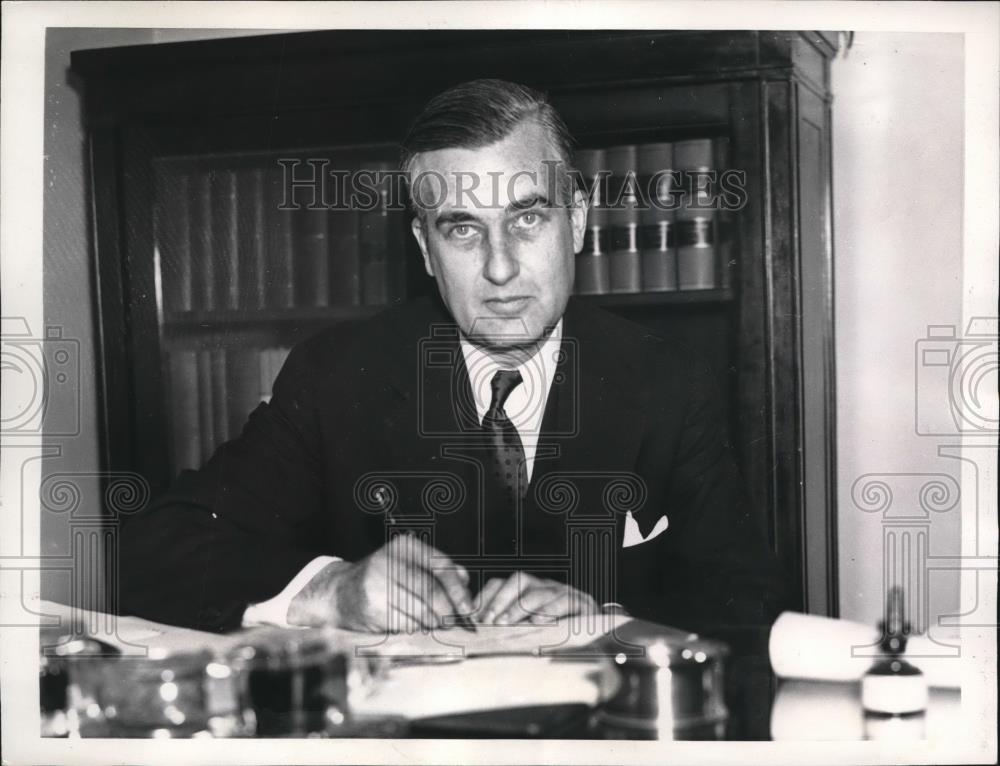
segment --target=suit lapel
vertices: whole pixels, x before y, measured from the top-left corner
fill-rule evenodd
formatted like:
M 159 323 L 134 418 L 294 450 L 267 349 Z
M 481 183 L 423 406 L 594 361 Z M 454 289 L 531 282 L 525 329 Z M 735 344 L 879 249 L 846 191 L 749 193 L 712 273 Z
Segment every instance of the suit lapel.
M 631 355 L 622 355 L 613 334 L 608 334 L 588 309 L 571 300 L 565 313 L 561 357 L 545 413 L 540 443 L 559 447 L 560 456 L 555 466 L 596 471 L 629 470 L 634 464 L 642 433 L 641 414 L 645 395 L 644 383 Z
M 478 422 L 460 346 L 457 328 L 436 302 L 423 302 L 424 310 L 415 315 L 408 314 L 390 331 L 403 342 L 394 345 L 385 358 L 385 393 L 378 396 L 385 438 L 379 440 L 378 454 L 374 456 L 375 470 L 384 474 L 399 490 L 398 515 L 431 527 L 432 545 L 449 554 L 474 552 L 478 531 L 475 512 L 478 496 L 473 490 L 478 480 L 474 465 L 445 454 L 443 447 L 478 437 Z M 454 487 L 462 501 L 456 505 L 438 503 L 450 493 L 445 487 Z M 369 534 L 384 534 L 382 520 L 373 519 Z M 435 480 L 442 493 L 434 492 Z
M 418 433 L 423 451 L 430 463 L 430 470 L 454 475 L 464 488 L 465 500 L 454 512 L 437 514 L 436 523 L 436 548 L 452 556 L 475 555 L 479 552 L 481 453 L 466 449 L 471 445 L 474 449 L 480 447 L 481 437 L 477 412 L 456 325 L 438 325 L 436 333 L 420 355 L 422 390 L 421 396 L 422 408 Z
M 624 531 L 624 512 L 639 508 L 619 506 L 614 502 L 616 496 L 605 492 L 610 482 L 634 470 L 643 432 L 643 400 L 648 394 L 634 354 L 623 353 L 616 333 L 608 331 L 600 316 L 571 298 L 565 313 L 560 361 L 547 402 L 526 512 L 537 516 L 546 513 L 540 506 L 553 505 L 544 496 L 554 490 L 558 480 L 565 478 L 575 487 L 581 499 L 575 513 L 558 519 L 563 524 L 583 515 L 615 524 L 615 545 L 620 546 Z
M 466 433 L 477 425 L 475 408 L 459 344 L 458 327 L 436 303 L 428 303 L 415 322 L 411 316 L 397 331 L 406 339 L 399 353 L 389 360 L 389 384 L 419 438 L 452 437 L 458 434 Z

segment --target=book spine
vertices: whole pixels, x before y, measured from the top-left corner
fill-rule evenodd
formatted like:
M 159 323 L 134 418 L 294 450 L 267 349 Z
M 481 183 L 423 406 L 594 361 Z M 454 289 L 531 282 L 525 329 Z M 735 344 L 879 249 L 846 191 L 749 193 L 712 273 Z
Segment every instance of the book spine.
M 610 276 L 608 258 L 608 239 L 607 212 L 605 195 L 606 190 L 601 173 L 606 164 L 605 152 L 601 150 L 583 150 L 577 153 L 577 165 L 582 182 L 587 188 L 581 190 L 590 200 L 583 248 L 576 258 L 576 292 L 583 295 L 604 294 L 610 292 Z
M 212 416 L 213 424 L 213 450 L 229 439 L 228 426 L 228 399 L 226 365 L 226 349 L 213 349 L 211 353 Z
M 331 213 L 326 209 L 311 209 L 303 207 L 294 212 L 295 235 L 294 242 L 295 306 L 324 307 L 329 305 L 329 274 L 328 219 Z
M 171 423 L 173 439 L 173 469 L 175 474 L 183 470 L 198 468 L 201 462 L 201 435 L 199 425 L 199 386 L 197 353 L 189 349 L 170 352 L 168 359 L 171 406 Z
M 294 248 L 292 210 L 290 206 L 284 210 L 284 179 L 282 168 L 276 167 L 268 171 L 267 184 L 266 207 L 267 232 L 266 263 L 267 303 L 269 307 L 279 309 L 293 308 L 295 304 L 293 273 Z
M 677 290 L 677 267 L 673 226 L 675 213 L 672 209 L 673 147 L 672 143 L 654 143 L 639 146 L 639 182 L 647 197 L 640 214 L 640 243 L 642 282 L 642 291 L 653 292 Z
M 391 302 L 398 302 L 406 298 L 407 290 L 407 241 L 413 242 L 405 213 L 401 210 L 388 209 L 386 217 L 388 247 L 389 253 L 388 262 L 389 296 Z
M 192 310 L 192 274 L 191 229 L 190 220 L 192 201 L 189 174 L 182 172 L 175 173 L 168 171 L 164 176 L 157 219 L 157 239 L 160 257 L 164 309 L 171 312 L 188 312 Z
M 361 270 L 358 231 L 359 217 L 357 211 L 350 209 L 334 209 L 328 218 L 329 232 L 330 304 L 336 306 L 360 306 L 362 302 L 361 287 Z
M 610 289 L 612 293 L 633 293 L 641 291 L 641 269 L 638 242 L 640 199 L 636 175 L 637 167 L 637 150 L 634 144 L 607 149 L 606 155 L 608 170 L 612 171 L 608 199 L 608 221 L 610 228 L 609 257 Z
M 212 372 L 211 351 L 203 349 L 197 352 L 198 398 L 199 427 L 201 452 L 201 462 L 205 463 L 211 456 L 214 450 L 215 441 L 214 430 Z
M 675 143 L 674 164 L 681 174 L 684 184 L 683 200 L 677 213 L 675 239 L 677 247 L 678 277 L 678 287 L 683 290 L 709 289 L 716 288 L 715 225 L 713 189 L 710 181 L 713 163 L 711 139 L 698 139 Z
M 255 409 L 260 402 L 259 372 L 261 352 L 255 349 L 229 349 L 226 354 L 226 385 L 228 396 L 228 438 L 235 438 L 241 433 L 250 413 Z
M 215 295 L 215 265 L 213 249 L 212 216 L 212 172 L 198 174 L 193 180 L 192 206 L 190 219 L 192 267 L 192 274 L 194 287 L 192 299 L 193 309 L 198 310 L 210 311 L 216 308 Z
M 240 280 L 237 183 L 236 173 L 231 170 L 218 170 L 213 174 L 212 193 L 212 205 L 213 259 L 215 266 L 215 308 L 223 310 L 234 310 L 239 308 L 240 292 Z
M 239 172 L 238 183 L 240 250 L 241 258 L 244 265 L 244 284 L 243 305 L 250 309 L 264 309 L 267 305 L 266 271 L 267 231 L 265 188 L 265 175 L 261 168 L 243 170 Z
M 403 217 L 400 211 L 390 210 L 390 178 L 382 174 L 375 186 L 377 201 L 375 209 L 358 211 L 358 234 L 361 269 L 362 304 L 376 306 L 385 305 L 401 298 L 405 290 L 405 243 L 403 239 Z M 375 173 L 384 173 L 390 167 L 383 163 L 366 163 L 365 168 Z
M 376 213 L 362 212 L 360 216 L 360 243 L 362 255 L 363 271 L 362 277 L 363 305 L 379 306 L 388 304 L 388 272 L 385 254 L 384 235 L 387 223 L 382 216 Z

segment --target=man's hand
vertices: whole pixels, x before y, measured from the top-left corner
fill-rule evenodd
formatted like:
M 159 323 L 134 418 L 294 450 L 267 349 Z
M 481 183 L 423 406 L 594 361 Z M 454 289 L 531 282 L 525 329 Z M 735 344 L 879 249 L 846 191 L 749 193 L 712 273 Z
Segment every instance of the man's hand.
M 506 578 L 493 578 L 487 581 L 480 594 L 480 605 L 476 616 L 479 623 L 503 625 L 527 622 L 534 623 L 543 623 L 569 616 L 596 613 L 601 609 L 590 595 L 559 582 L 536 577 L 521 571 L 516 571 Z
M 316 626 L 329 625 L 346 629 L 375 632 L 406 632 L 441 627 L 445 618 L 457 614 L 471 615 L 473 609 L 467 588 L 468 574 L 462 567 L 452 564 L 446 556 L 410 535 L 400 535 L 359 562 L 333 562 L 318 573 L 290 602 L 287 619 L 291 625 Z

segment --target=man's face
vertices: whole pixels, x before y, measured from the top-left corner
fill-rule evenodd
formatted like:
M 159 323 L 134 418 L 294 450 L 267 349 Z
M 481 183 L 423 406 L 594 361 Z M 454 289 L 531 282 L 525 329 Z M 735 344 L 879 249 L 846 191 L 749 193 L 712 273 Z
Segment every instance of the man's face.
M 418 154 L 411 171 L 411 180 L 418 180 L 413 192 L 424 201 L 425 215 L 413 221 L 413 232 L 421 248 L 427 273 L 434 277 L 444 302 L 463 333 L 475 342 L 500 349 L 534 343 L 561 318 L 574 282 L 574 255 L 582 249 L 586 217 L 585 197 L 578 192 L 570 207 L 555 178 L 558 156 L 541 127 L 527 120 L 502 140 L 480 149 L 444 149 Z

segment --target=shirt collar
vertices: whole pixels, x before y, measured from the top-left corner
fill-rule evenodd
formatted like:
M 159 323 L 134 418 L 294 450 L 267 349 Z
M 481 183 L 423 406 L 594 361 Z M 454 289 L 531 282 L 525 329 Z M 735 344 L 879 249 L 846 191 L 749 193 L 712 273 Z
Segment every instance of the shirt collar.
M 561 347 L 563 321 L 561 317 L 550 334 L 541 344 L 534 355 L 516 367 L 522 377 L 521 384 L 510 395 L 525 403 L 531 403 L 527 410 L 541 415 L 555 372 Z M 480 423 L 488 410 L 492 396 L 491 381 L 495 373 L 501 366 L 486 351 L 468 341 L 463 334 L 460 343 Z M 509 416 L 514 420 L 518 420 L 516 412 L 507 407 Z

